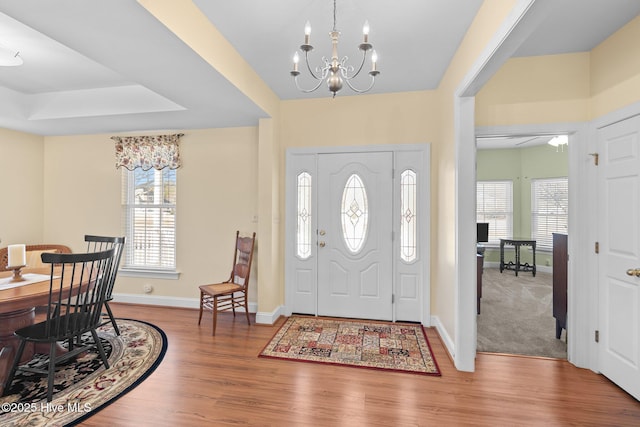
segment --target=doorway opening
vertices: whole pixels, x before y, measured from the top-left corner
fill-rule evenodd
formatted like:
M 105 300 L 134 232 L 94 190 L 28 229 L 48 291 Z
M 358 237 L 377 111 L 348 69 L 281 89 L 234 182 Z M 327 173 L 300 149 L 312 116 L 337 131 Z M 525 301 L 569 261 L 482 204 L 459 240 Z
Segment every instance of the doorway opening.
M 567 309 L 567 270 L 566 243 L 568 232 L 569 207 L 568 168 L 568 135 L 526 135 L 477 138 L 476 199 L 476 221 L 488 229 L 488 235 L 477 240 L 478 277 L 477 351 L 547 357 L 567 359 L 566 313 Z

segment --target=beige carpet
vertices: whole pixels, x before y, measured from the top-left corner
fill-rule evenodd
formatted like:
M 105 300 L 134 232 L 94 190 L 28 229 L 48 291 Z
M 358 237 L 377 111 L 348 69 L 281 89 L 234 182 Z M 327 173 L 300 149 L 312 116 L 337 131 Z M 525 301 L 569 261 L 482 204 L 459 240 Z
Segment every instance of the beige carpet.
M 478 317 L 477 328 L 478 336 L 477 347 L 478 351 L 540 356 L 567 359 L 566 333 L 564 329 L 560 340 L 555 338 L 555 319 L 552 313 L 552 274 L 538 271 L 535 278 L 531 273 L 520 273 L 517 278 L 512 270 L 501 272 L 496 268 L 484 268 L 481 306 L 481 313 Z

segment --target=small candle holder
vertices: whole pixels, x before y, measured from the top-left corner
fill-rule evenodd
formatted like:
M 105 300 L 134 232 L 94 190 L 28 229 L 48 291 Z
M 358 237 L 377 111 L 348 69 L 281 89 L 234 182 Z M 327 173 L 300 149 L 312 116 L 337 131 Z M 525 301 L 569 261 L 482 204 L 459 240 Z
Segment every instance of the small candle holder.
M 22 265 L 18 266 L 7 266 L 6 268 L 9 270 L 13 270 L 13 276 L 11 280 L 10 279 L 10 283 L 24 281 L 25 279 L 21 274 L 21 269 L 27 266 L 25 265 Z

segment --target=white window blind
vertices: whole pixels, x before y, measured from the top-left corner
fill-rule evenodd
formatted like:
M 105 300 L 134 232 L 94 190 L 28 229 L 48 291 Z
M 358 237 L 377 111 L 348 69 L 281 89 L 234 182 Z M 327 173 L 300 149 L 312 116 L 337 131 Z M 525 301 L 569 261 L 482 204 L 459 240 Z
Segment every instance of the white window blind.
M 536 240 L 537 247 L 544 248 L 552 248 L 553 244 L 552 237 L 552 233 L 567 233 L 568 229 L 568 177 L 559 177 L 561 178 L 541 179 L 534 179 L 531 184 L 532 204 L 532 213 L 531 217 L 532 223 L 532 238 Z
M 122 168 L 122 203 L 124 231 L 126 238 L 123 266 L 125 268 L 151 270 L 175 270 L 176 264 L 176 170 L 167 168 L 161 170 L 151 169 L 144 171 L 140 167 L 131 171 Z
M 489 223 L 489 244 L 498 244 L 501 238 L 513 238 L 513 185 L 511 180 L 503 180 L 499 181 L 477 181 L 477 197 L 476 201 L 477 211 L 477 222 L 484 222 Z

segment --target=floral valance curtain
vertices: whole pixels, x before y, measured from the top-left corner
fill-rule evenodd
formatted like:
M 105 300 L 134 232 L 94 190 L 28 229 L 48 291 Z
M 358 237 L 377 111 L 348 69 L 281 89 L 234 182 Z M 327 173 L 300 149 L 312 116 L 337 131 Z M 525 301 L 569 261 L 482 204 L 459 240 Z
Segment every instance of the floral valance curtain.
M 140 136 L 110 137 L 115 141 L 116 161 L 116 168 L 123 167 L 133 171 L 136 168 L 140 168 L 146 171 L 152 168 L 159 170 L 169 167 L 171 169 L 177 169 L 181 166 L 179 151 L 179 141 L 183 134 L 172 134 L 170 135 L 150 135 Z

